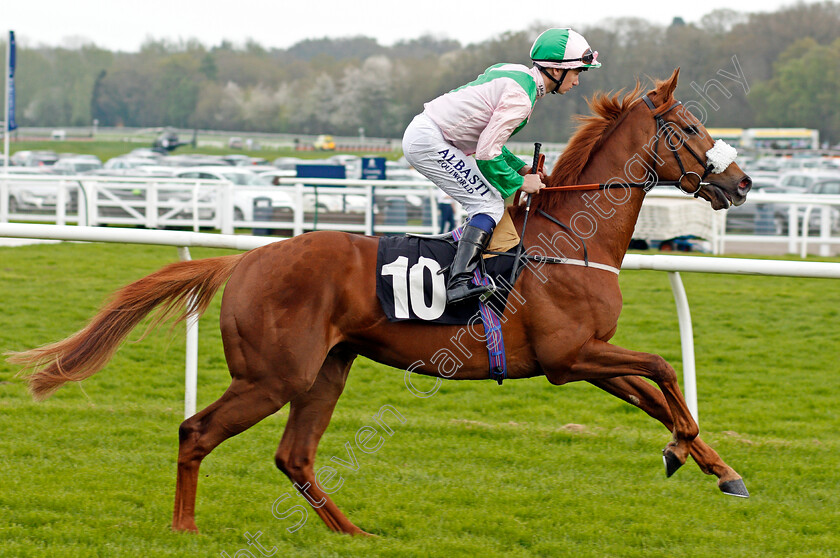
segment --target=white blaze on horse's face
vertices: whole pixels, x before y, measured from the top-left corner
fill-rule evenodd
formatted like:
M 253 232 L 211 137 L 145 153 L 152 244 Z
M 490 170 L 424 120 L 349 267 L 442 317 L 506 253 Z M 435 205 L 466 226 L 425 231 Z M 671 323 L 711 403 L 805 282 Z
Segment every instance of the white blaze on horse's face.
M 737 150 L 722 140 L 718 139 L 713 146 L 706 153 L 707 163 L 712 166 L 712 174 L 718 174 L 724 172 L 735 160 L 737 156 Z

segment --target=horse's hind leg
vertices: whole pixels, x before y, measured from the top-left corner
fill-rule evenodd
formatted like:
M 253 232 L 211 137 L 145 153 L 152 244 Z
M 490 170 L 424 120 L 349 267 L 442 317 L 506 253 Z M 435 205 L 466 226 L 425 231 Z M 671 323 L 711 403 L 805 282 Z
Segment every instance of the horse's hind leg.
M 247 429 L 278 410 L 295 395 L 292 387 L 287 387 L 285 394 L 283 389 L 273 390 L 263 385 L 235 378 L 220 399 L 181 424 L 179 431 L 179 450 L 176 489 L 172 529 L 179 530 L 197 531 L 195 520 L 195 502 L 199 467 L 202 459 L 223 441 Z
M 316 481 L 313 468 L 318 445 L 321 438 L 329 423 L 337 401 L 343 390 L 355 354 L 334 349 L 327 357 L 314 384 L 308 391 L 299 395 L 291 401 L 289 418 L 275 457 L 276 466 L 286 474 L 328 527 L 334 531 L 351 534 L 367 534 L 356 526 L 344 515 Z
M 669 430 L 673 430 L 673 420 L 663 395 L 650 383 L 638 377 L 628 376 L 615 378 L 596 380 L 591 380 L 590 383 L 619 398 L 639 408 L 660 422 Z M 713 474 L 719 479 L 718 486 L 726 494 L 744 497 L 748 498 L 749 494 L 740 475 L 723 461 L 714 449 L 709 446 L 698 436 L 692 442 L 690 453 L 702 471 L 706 474 Z

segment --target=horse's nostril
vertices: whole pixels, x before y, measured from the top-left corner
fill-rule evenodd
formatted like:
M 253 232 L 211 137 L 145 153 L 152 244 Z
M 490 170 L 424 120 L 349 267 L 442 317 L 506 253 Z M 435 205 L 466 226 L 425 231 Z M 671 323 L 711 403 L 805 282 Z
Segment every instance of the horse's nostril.
M 745 176 L 739 184 L 739 191 L 743 194 L 749 192 L 752 186 L 752 182 L 751 177 Z

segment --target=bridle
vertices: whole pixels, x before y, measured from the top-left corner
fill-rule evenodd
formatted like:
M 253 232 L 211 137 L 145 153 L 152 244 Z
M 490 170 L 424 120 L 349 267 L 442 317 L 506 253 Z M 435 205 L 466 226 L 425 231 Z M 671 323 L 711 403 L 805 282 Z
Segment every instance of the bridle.
M 695 150 L 691 148 L 678 132 L 674 131 L 675 123 L 665 121 L 663 116 L 683 104 L 677 100 L 665 110 L 657 114 L 656 107 L 646 93 L 642 98 L 653 114 L 656 124 L 655 140 L 651 170 L 654 178 L 645 182 L 622 182 L 614 181 L 598 184 L 581 184 L 544 187 L 541 191 L 547 193 L 555 191 L 590 190 L 603 190 L 615 188 L 640 188 L 648 191 L 655 186 L 674 186 L 687 194 L 699 197 L 702 189 L 708 184 L 705 180 L 710 174 L 714 174 L 715 165 L 709 160 L 708 153 L 705 161 Z M 677 180 L 658 180 L 656 173 L 657 162 L 662 160 L 659 154 L 659 142 L 663 135 L 667 138 L 666 147 L 673 155 L 679 167 L 681 174 Z M 679 152 L 684 147 L 704 169 L 702 175 L 694 171 L 687 171 Z M 683 180 L 690 175 L 696 176 L 698 180 L 698 187 L 694 192 L 688 192 L 682 186 Z M 677 137 L 677 142 L 670 141 L 672 137 Z
M 656 107 L 646 93 L 642 98 L 645 103 L 654 114 L 654 118 L 656 122 L 656 140 L 653 153 L 654 157 L 653 166 L 654 172 L 658 161 L 659 143 L 662 134 L 666 135 L 666 145 L 668 149 L 674 156 L 680 169 L 681 175 L 677 181 L 668 181 L 668 184 L 673 184 L 687 194 L 693 194 L 695 198 L 699 196 L 707 177 L 712 173 L 714 166 L 708 160 L 704 161 L 682 138 L 679 133 L 673 130 L 673 124 L 664 120 L 663 116 L 677 107 L 682 105 L 682 101 L 676 101 L 664 111 L 655 114 Z M 704 169 L 702 176 L 696 172 L 686 170 L 679 152 L 680 147 L 684 147 Z M 682 187 L 683 179 L 691 175 L 698 177 L 698 188 L 693 192 L 686 192 Z M 670 140 L 674 135 L 679 139 L 675 146 Z
M 660 138 L 665 135 L 668 141 L 665 142 L 668 150 L 674 155 L 681 173 L 679 179 L 673 180 L 640 183 L 636 182 L 611 182 L 599 184 L 588 184 L 568 185 L 543 188 L 541 191 L 573 190 L 604 190 L 614 188 L 641 188 L 647 191 L 655 185 L 675 186 L 685 193 L 698 197 L 706 184 L 705 180 L 715 169 L 715 163 L 710 161 L 709 151 L 705 160 L 683 140 L 679 133 L 673 130 L 674 123 L 665 121 L 663 116 L 681 105 L 682 101 L 676 101 L 665 110 L 657 114 L 657 108 L 646 93 L 642 98 L 653 114 L 656 124 L 656 138 L 654 146 L 652 170 L 655 177 L 656 162 L 662 160 L 658 155 Z M 510 283 L 513 284 L 520 269 L 520 260 L 532 260 L 547 263 L 567 263 L 567 258 L 534 257 L 528 254 L 521 255 L 527 221 L 527 209 L 526 215 L 514 266 L 511 274 Z M 584 265 L 589 266 L 588 252 L 585 241 L 569 227 L 540 208 L 538 213 L 580 240 L 583 247 Z M 685 148 L 704 169 L 702 176 L 694 171 L 687 171 L 679 152 L 681 147 Z M 693 192 L 687 192 L 682 186 L 683 179 L 691 175 L 698 177 L 698 188 Z M 679 141 L 674 144 L 669 140 L 675 135 Z M 514 255 L 497 252 L 486 252 L 496 255 Z

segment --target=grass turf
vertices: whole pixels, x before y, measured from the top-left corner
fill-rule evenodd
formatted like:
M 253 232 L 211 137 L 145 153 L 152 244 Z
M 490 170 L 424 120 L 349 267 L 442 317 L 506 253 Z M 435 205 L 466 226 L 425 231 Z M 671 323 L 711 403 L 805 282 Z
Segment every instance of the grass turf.
M 33 403 L 12 367 L 0 361 L 0 556 L 233 556 L 240 548 L 261 555 L 244 537 L 261 533 L 259 540 L 266 550 L 294 556 L 704 556 L 835 556 L 840 554 L 840 515 L 835 504 L 838 482 L 838 369 L 840 289 L 834 281 L 683 273 L 695 327 L 701 434 L 744 478 L 753 496 L 747 500 L 724 496 L 692 462 L 666 480 L 659 453 L 670 435 L 644 413 L 585 383 L 553 387 L 542 378 L 505 382 L 445 382 L 435 396 L 420 400 L 406 389 L 401 372 L 359 358 L 320 447 L 317 469 L 334 456 L 347 460 L 346 445 L 383 405 L 393 405 L 405 418 L 374 454 L 356 451 L 357 472 L 337 466 L 344 482 L 333 498 L 351 520 L 379 538 L 353 538 L 331 534 L 312 511 L 301 529 L 288 533 L 297 518 L 277 519 L 271 504 L 294 488 L 274 467 L 273 456 L 288 412 L 286 408 L 217 448 L 202 464 L 197 505 L 198 536 L 169 531 L 177 450 L 177 429 L 183 413 L 183 330 L 160 328 L 138 343 L 127 342 L 104 371 L 80 385 L 67 385 L 45 403 Z M 20 350 L 65 337 L 81 327 L 111 291 L 176 259 L 175 248 L 65 243 L 0 249 L 0 350 Z M 625 308 L 615 342 L 625 347 L 662 354 L 681 372 L 677 319 L 666 274 L 642 271 L 622 273 Z M 220 296 L 200 322 L 199 409 L 215 400 L 229 384 L 217 323 Z M 192 249 L 194 259 L 226 252 Z M 295 495 L 280 511 L 302 501 Z M 418 387 L 430 386 L 432 380 L 418 379 Z M 142 325 L 130 338 L 141 338 Z
M 43 140 L 28 140 L 12 141 L 10 148 L 10 153 L 26 150 L 44 150 L 62 153 L 91 154 L 99 157 L 103 163 L 113 157 L 124 155 L 136 148 L 149 148 L 153 145 L 151 139 L 148 143 L 117 141 L 103 139 L 91 140 L 70 140 L 63 141 Z M 322 159 L 337 154 L 337 152 L 311 151 L 300 151 L 289 148 L 254 150 L 247 150 L 202 146 L 196 149 L 189 145 L 179 146 L 171 155 L 193 154 L 216 155 L 226 155 L 234 153 L 255 157 L 266 158 L 270 164 L 277 157 L 294 157 L 304 159 Z M 395 159 L 401 155 L 400 151 L 371 153 L 363 151 L 341 151 L 340 154 L 353 154 L 361 156 L 379 156 Z M 189 137 L 181 140 L 189 141 Z

